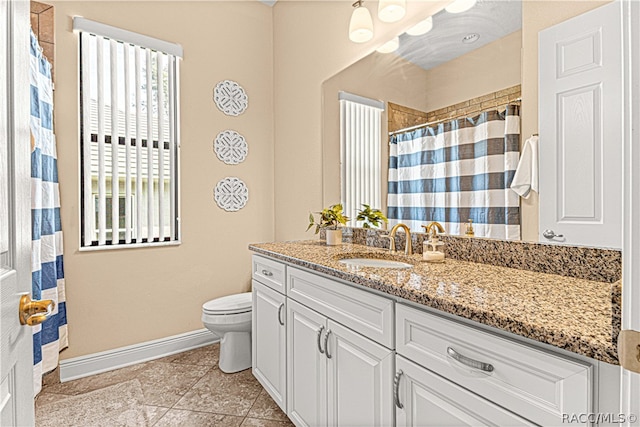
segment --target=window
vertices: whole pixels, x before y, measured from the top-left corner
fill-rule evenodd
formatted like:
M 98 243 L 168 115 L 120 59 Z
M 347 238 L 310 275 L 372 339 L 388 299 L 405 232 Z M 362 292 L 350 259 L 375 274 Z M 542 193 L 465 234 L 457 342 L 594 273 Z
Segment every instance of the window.
M 178 64 L 183 52 L 180 46 L 77 17 L 74 20 L 74 29 L 80 32 L 81 148 L 81 173 L 82 247 L 125 247 L 178 242 L 180 237 L 178 196 L 179 146 L 178 113 Z
M 119 199 L 118 208 L 119 206 L 118 220 L 119 236 L 118 240 L 125 240 L 126 220 L 126 208 L 127 204 L 124 197 L 122 195 Z M 95 215 L 93 218 L 93 222 L 91 225 L 91 229 L 94 233 L 93 240 L 97 241 L 99 239 L 97 225 L 99 221 L 99 214 L 98 216 L 99 207 L 97 194 L 93 194 L 93 202 Z M 107 215 L 106 220 L 106 240 L 112 240 L 112 231 L 113 233 L 112 223 L 113 219 L 111 215 Z M 111 212 L 112 208 L 112 197 L 108 196 L 106 199 L 106 208 L 107 212 Z M 132 210 L 132 217 L 136 218 L 135 205 L 135 199 L 132 197 L 129 205 Z M 135 222 L 133 225 L 132 235 L 136 235 Z
M 354 226 L 358 210 L 362 209 L 362 204 L 367 204 L 376 209 L 381 209 L 381 114 L 384 109 L 384 103 L 344 92 L 339 92 L 340 106 L 340 135 L 341 157 L 341 194 L 344 211 Z

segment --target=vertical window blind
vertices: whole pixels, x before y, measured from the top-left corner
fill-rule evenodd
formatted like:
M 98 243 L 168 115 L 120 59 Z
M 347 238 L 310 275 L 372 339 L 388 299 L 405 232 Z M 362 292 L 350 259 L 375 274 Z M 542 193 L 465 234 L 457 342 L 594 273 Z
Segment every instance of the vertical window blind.
M 76 17 L 74 21 L 74 30 L 80 31 L 80 81 L 81 95 L 82 247 L 146 245 L 180 240 L 178 195 L 179 155 L 178 102 L 179 60 L 182 55 L 181 46 Z
M 350 223 L 355 227 L 357 211 L 362 209 L 362 204 L 367 204 L 374 208 L 381 209 L 381 116 L 384 109 L 384 103 L 344 92 L 339 92 L 340 112 L 341 179 L 341 194 L 343 207 L 347 216 L 351 219 Z

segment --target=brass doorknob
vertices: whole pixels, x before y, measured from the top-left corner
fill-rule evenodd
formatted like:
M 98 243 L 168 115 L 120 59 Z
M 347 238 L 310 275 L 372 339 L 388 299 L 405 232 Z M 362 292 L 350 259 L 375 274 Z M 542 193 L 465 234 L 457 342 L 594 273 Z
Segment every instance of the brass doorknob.
M 29 294 L 26 294 L 21 296 L 19 307 L 19 315 L 20 323 L 23 325 L 35 326 L 45 321 L 52 313 L 55 307 L 55 302 L 52 300 L 46 300 L 32 301 Z

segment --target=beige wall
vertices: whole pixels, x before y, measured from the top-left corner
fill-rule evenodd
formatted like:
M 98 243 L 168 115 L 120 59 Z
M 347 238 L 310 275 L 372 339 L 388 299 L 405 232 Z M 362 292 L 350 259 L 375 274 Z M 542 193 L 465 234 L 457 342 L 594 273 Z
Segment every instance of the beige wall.
M 573 0 L 563 1 L 523 1 L 523 23 L 522 34 L 523 38 L 522 73 L 522 135 L 526 138 L 534 133 L 538 133 L 538 32 L 544 29 L 607 3 L 609 1 L 577 1 Z M 521 199 L 523 240 L 528 241 L 538 241 L 539 212 L 538 201 L 538 193 L 533 193 L 528 199 Z
M 403 21 L 393 24 L 384 24 L 376 20 L 377 2 L 368 0 L 363 4 L 373 12 L 375 35 L 374 41 L 363 44 L 356 44 L 349 41 L 347 31 L 352 8 L 351 1 L 278 1 L 274 7 L 274 41 L 275 183 L 275 225 L 276 239 L 283 240 L 314 238 L 313 234 L 305 233 L 309 212 L 322 208 L 323 201 L 322 140 L 322 82 L 356 61 L 362 58 L 389 39 L 405 30 L 425 16 L 431 15 L 444 7 L 449 1 L 436 1 L 408 1 L 407 16 Z
M 522 36 L 520 30 L 506 36 L 469 53 L 429 70 L 425 91 L 428 95 L 426 111 L 431 111 L 500 90 L 517 85 L 521 83 L 521 57 Z
M 65 359 L 203 328 L 200 318 L 202 303 L 212 298 L 249 290 L 251 269 L 248 243 L 274 240 L 273 133 L 273 79 L 272 8 L 257 2 L 81 2 L 55 1 L 56 57 L 55 124 L 57 133 L 63 229 L 65 233 L 65 266 L 70 347 L 61 356 Z M 175 247 L 79 252 L 79 158 L 77 70 L 78 40 L 71 27 L 74 14 L 181 44 L 185 50 L 181 67 L 181 193 L 182 245 Z M 233 79 L 242 84 L 249 96 L 249 109 L 240 117 L 229 117 L 218 111 L 212 100 L 212 88 L 222 79 Z M 247 183 L 250 193 L 248 205 L 238 213 L 227 213 L 217 207 L 212 196 L 215 183 L 226 176 L 238 176 Z M 248 160 L 237 166 L 223 165 L 212 151 L 214 135 L 226 128 L 236 129 L 246 137 L 249 147 Z
M 322 84 L 323 98 L 323 206 L 336 203 L 340 200 L 339 106 L 336 95 L 340 90 L 375 99 L 395 103 L 422 111 L 428 112 L 520 84 L 521 72 L 521 32 L 517 31 L 467 54 L 432 69 L 426 71 L 392 54 L 382 54 L 375 52 L 348 67 L 326 81 Z M 381 169 L 387 171 L 388 163 L 387 123 L 383 118 Z M 386 209 L 386 172 L 382 176 L 382 210 Z
M 427 74 L 425 70 L 396 56 L 374 52 L 324 82 L 322 86 L 322 108 L 323 198 L 322 206 L 326 206 L 340 202 L 341 198 L 340 183 L 340 111 L 338 97 L 338 92 L 343 91 L 373 99 L 396 103 L 419 110 L 424 110 L 427 103 L 425 92 L 415 89 L 425 86 Z M 382 171 L 386 171 L 388 166 L 387 121 L 387 111 L 382 115 L 382 138 L 381 142 L 382 153 L 380 167 Z M 387 173 L 381 174 L 382 204 L 374 207 L 386 211 L 386 191 Z

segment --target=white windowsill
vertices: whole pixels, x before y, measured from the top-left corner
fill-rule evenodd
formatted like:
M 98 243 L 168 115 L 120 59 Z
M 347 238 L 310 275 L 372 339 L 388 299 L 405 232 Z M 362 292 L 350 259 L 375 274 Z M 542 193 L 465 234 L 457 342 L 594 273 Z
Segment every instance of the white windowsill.
M 79 252 L 88 252 L 110 250 L 120 250 L 142 248 L 158 247 L 171 246 L 177 246 L 181 245 L 182 241 L 170 241 L 168 242 L 159 242 L 143 243 L 129 244 L 107 245 L 101 246 L 79 247 Z

